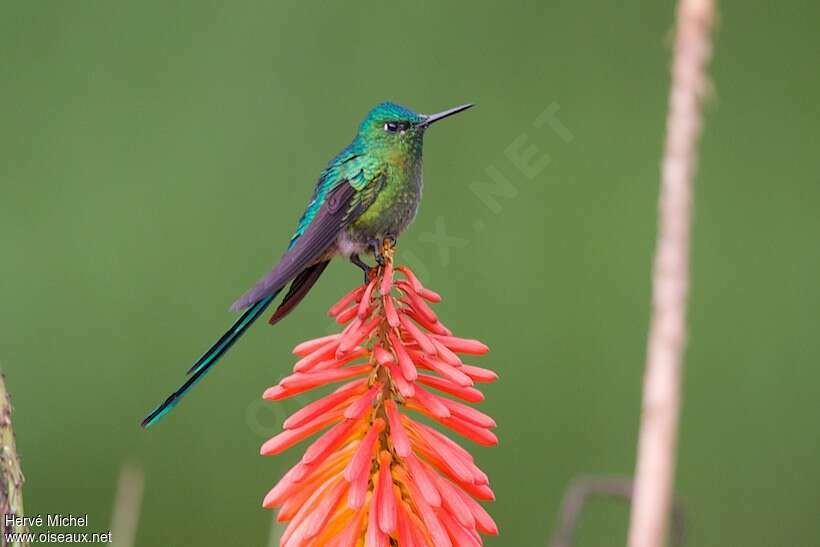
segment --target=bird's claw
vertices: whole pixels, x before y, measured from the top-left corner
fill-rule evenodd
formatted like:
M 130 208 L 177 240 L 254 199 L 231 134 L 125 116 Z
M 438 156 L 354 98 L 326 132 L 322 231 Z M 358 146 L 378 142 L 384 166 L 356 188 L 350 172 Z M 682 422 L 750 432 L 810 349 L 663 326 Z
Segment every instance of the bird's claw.
M 376 275 L 376 268 L 370 266 L 361 260 L 358 254 L 353 254 L 349 257 L 351 262 L 362 270 L 364 274 L 364 284 L 368 284 L 371 278 Z
M 368 241 L 368 246 L 369 246 L 376 262 L 378 267 L 382 267 L 384 263 L 384 258 L 382 252 L 382 241 L 375 239 Z
M 354 254 L 350 255 L 350 261 L 364 272 L 364 283 L 367 284 L 378 275 L 379 269 L 383 268 L 385 263 L 386 259 L 392 259 L 396 243 L 396 237 L 392 235 L 388 235 L 382 240 L 374 239 L 368 242 L 368 246 L 372 252 L 377 265 L 372 267 L 365 263 L 358 254 Z
M 382 252 L 384 255 L 388 255 L 392 257 L 392 253 L 393 253 L 397 243 L 397 237 L 391 234 L 387 234 L 384 239 L 382 243 Z
M 393 234 L 388 234 L 381 240 L 375 239 L 368 242 L 378 266 L 379 267 L 383 267 L 385 262 L 385 257 L 392 259 L 393 254 L 397 239 Z

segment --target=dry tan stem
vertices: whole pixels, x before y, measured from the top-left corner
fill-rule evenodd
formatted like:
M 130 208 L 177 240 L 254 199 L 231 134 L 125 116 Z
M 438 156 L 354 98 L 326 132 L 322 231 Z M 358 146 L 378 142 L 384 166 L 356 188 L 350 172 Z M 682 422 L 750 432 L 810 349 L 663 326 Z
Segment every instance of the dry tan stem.
M 113 543 L 116 547 L 130 547 L 134 546 L 141 508 L 144 486 L 144 473 L 141 468 L 129 464 L 123 466 L 120 472 L 113 509 L 111 527 Z
M 696 164 L 696 147 L 701 125 L 700 101 L 706 86 L 705 68 L 711 54 L 711 31 L 714 19 L 713 0 L 679 0 L 675 45 L 660 198 L 659 229 L 654 266 L 652 309 L 643 392 L 643 399 L 634 492 L 628 540 L 629 547 L 660 547 L 664 544 L 672 496 L 680 403 L 682 358 L 686 335 L 685 323 L 689 276 L 689 247 L 693 180 Z
M 10 398 L 6 389 L 4 375 L 0 372 L 0 520 L 0 529 L 4 532 L 14 532 L 21 533 L 27 531 L 25 527 L 18 527 L 12 526 L 6 529 L 5 524 L 5 515 L 10 514 L 22 517 L 24 515 L 22 490 L 24 481 L 19 458 L 16 451 L 15 439 L 11 417 L 12 410 Z M 5 546 L 7 542 L 3 533 L 0 537 L 0 545 Z

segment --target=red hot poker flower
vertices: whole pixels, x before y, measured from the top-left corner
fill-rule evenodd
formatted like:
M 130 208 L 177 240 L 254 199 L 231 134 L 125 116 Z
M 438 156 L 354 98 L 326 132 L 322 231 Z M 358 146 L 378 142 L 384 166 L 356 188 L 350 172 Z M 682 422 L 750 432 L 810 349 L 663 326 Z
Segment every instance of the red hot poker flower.
M 410 269 L 401 265 L 394 270 L 403 277 L 395 281 L 391 248 L 384 264 L 365 286 L 354 289 L 331 308 L 329 314 L 345 327 L 341 333 L 303 342 L 293 349 L 299 359 L 292 374 L 264 392 L 264 399 L 279 400 L 325 385 L 343 383 L 336 390 L 298 410 L 283 423 L 284 430 L 263 444 L 261 454 L 275 455 L 321 431 L 298 462 L 264 498 L 264 508 L 279 508 L 278 521 L 290 521 L 279 543 L 284 547 L 311 546 L 388 546 L 392 544 L 414 547 L 471 546 L 482 545 L 482 534 L 497 534 L 497 526 L 478 500 L 494 500 L 486 475 L 479 469 L 468 451 L 439 431 L 412 418 L 406 411 L 412 410 L 481 445 L 497 445 L 492 418 L 459 400 L 473 404 L 484 399 L 474 383 L 493 381 L 498 377 L 490 370 L 463 363 L 459 354 L 480 355 L 489 350 L 482 342 L 455 337 L 429 305 L 442 301 L 440 295 L 424 287 Z

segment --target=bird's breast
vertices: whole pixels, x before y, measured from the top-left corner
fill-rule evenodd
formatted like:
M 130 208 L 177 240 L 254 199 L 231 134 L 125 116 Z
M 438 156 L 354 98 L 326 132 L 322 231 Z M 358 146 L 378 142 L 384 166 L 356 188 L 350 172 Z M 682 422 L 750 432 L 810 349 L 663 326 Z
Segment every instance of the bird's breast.
M 379 240 L 389 235 L 398 237 L 415 218 L 421 197 L 423 183 L 420 160 L 408 169 L 388 169 L 383 186 L 373 202 L 363 214 L 350 225 L 344 237 L 344 245 L 348 248 L 353 248 L 355 244 L 366 243 L 372 240 Z

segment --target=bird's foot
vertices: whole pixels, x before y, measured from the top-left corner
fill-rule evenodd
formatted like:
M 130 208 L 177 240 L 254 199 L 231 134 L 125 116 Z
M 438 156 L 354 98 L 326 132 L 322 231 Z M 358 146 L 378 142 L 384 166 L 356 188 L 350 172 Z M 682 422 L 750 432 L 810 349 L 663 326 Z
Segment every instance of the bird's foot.
M 384 239 L 382 243 L 382 252 L 383 256 L 388 256 L 392 260 L 397 242 L 397 237 L 391 234 L 387 234 Z
M 378 267 L 383 267 L 385 262 L 385 258 L 392 260 L 396 243 L 396 237 L 391 234 L 387 234 L 382 240 L 376 239 L 370 240 L 368 243 Z
M 368 246 L 370 249 L 376 262 L 378 267 L 383 266 L 384 260 L 382 252 L 382 242 L 377 239 L 373 239 L 368 242 Z
M 372 278 L 377 275 L 377 267 L 372 267 L 367 264 L 360 258 L 358 254 L 351 254 L 350 259 L 351 263 L 360 268 L 364 273 L 364 284 L 368 284 Z

